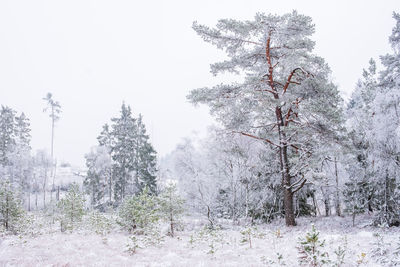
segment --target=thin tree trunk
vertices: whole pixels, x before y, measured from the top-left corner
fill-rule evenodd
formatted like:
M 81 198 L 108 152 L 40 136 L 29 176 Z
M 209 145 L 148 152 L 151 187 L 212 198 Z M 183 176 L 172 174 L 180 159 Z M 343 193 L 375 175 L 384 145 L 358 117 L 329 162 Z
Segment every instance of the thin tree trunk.
M 233 198 L 232 213 L 232 218 L 234 224 L 236 221 L 236 201 L 237 203 L 236 198 L 236 187 L 234 184 L 232 188 L 233 190 Z
M 109 205 L 111 205 L 112 201 L 112 170 L 110 170 L 109 177 Z
M 7 231 L 9 227 L 9 203 L 8 192 L 6 192 L 7 196 L 6 194 L 6 207 L 5 222 L 5 227 Z
M 337 164 L 337 159 L 335 156 L 334 161 L 335 167 L 336 185 L 336 214 L 337 216 L 341 216 L 340 198 L 339 185 L 338 171 Z
M 43 208 L 47 207 L 46 206 L 46 192 L 47 176 L 47 165 L 45 168 L 44 180 L 43 185 Z
M 324 198 L 325 211 L 325 215 L 327 218 L 330 214 L 330 207 L 329 200 L 329 196 Z
M 170 208 L 170 223 L 171 233 L 171 237 L 174 237 L 174 226 L 173 213 L 172 204 L 173 206 L 172 201 L 172 191 L 170 191 L 169 194 L 169 198 L 170 204 L 169 202 Z
M 46 208 L 46 190 L 44 185 L 43 190 L 43 208 Z
M 53 195 L 54 185 L 54 178 L 53 174 L 54 162 L 53 158 L 54 146 L 54 122 L 55 124 L 54 117 L 54 106 L 52 105 L 52 125 L 51 142 L 51 170 L 50 177 L 52 177 L 52 182 L 51 197 L 51 201 L 53 200 L 52 195 Z
M 249 201 L 249 186 L 247 181 L 246 186 L 246 188 L 245 193 L 246 191 L 245 202 L 245 217 L 247 220 L 248 216 L 248 209 L 249 203 L 248 205 Z
M 316 215 L 319 216 L 321 215 L 321 213 L 318 206 L 317 202 L 315 198 L 315 194 L 313 192 L 312 198 L 314 207 L 316 211 Z
M 38 209 L 38 188 L 36 188 L 35 195 L 35 207 L 37 211 Z
M 29 186 L 28 189 L 28 211 L 31 211 L 31 202 L 30 197 L 31 199 L 31 186 Z

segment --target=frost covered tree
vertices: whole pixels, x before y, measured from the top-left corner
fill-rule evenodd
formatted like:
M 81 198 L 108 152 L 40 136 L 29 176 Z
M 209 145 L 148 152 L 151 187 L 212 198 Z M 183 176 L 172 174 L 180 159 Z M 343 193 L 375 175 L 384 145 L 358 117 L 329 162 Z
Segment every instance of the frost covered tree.
M 182 143 L 177 146 L 176 150 L 172 152 L 174 159 L 174 167 L 173 165 L 174 176 L 178 178 L 179 187 L 181 188 L 188 207 L 197 212 L 206 216 L 209 222 L 210 227 L 213 227 L 217 213 L 218 204 L 216 200 L 218 195 L 219 189 L 221 188 L 219 179 L 214 176 L 213 172 L 210 171 L 212 167 L 209 164 L 203 151 L 197 151 L 193 140 L 185 139 Z
M 145 186 L 147 186 L 151 192 L 156 192 L 156 153 L 153 147 L 149 141 L 149 137 L 146 133 L 146 129 L 141 115 L 140 113 L 137 122 L 137 134 L 135 139 L 136 143 L 135 150 L 136 154 L 135 159 L 135 165 L 134 169 L 135 177 L 135 184 L 139 185 L 140 191 Z
M 105 124 L 101 133 L 98 138 L 99 145 L 106 148 L 110 155 L 112 160 L 112 171 L 109 182 L 109 186 L 113 186 L 114 199 L 118 204 L 127 196 L 133 195 L 139 193 L 146 185 L 153 194 L 156 189 L 156 153 L 149 140 L 141 114 L 137 119 L 133 116 L 131 108 L 123 103 L 121 109 L 120 116 L 111 119 L 111 125 Z
M 222 129 L 210 128 L 208 135 L 203 139 L 194 138 L 186 139 L 178 145 L 176 149 L 162 159 L 160 166 L 164 171 L 171 181 L 177 176 L 177 184 L 186 204 L 186 208 L 204 215 L 208 218 L 210 225 L 214 224 L 216 218 L 229 218 L 234 223 L 238 223 L 240 219 L 248 219 L 269 222 L 273 219 L 283 215 L 281 187 L 279 181 L 279 162 L 275 153 L 256 140 L 230 133 L 224 133 Z
M 225 51 L 230 59 L 211 65 L 211 71 L 214 75 L 225 72 L 245 75 L 243 81 L 230 84 L 223 84 L 208 88 L 192 90 L 187 98 L 194 104 L 202 103 L 209 106 L 213 115 L 222 123 L 227 130 L 260 140 L 277 153 L 279 159 L 282 188 L 284 197 L 285 220 L 287 225 L 295 225 L 293 200 L 294 194 L 302 188 L 307 181 L 304 177 L 314 150 L 320 141 L 329 142 L 334 139 L 342 101 L 335 86 L 329 79 L 330 71 L 324 60 L 312 53 L 315 43 L 309 38 L 315 31 L 310 18 L 294 12 L 280 16 L 258 13 L 252 21 L 239 21 L 231 19 L 220 20 L 214 29 L 194 23 L 193 28 L 204 40 Z
M 378 76 L 375 62 L 371 59 L 369 68 L 363 72 L 363 77 L 357 85 L 349 105 L 349 123 L 350 132 L 355 149 L 357 165 L 348 167 L 351 178 L 355 183 L 364 185 L 362 198 L 367 202 L 366 206 L 370 212 L 375 212 L 375 224 L 384 225 L 400 225 L 400 194 L 399 187 L 400 183 L 398 179 L 400 157 L 399 130 L 400 119 L 398 109 L 400 102 L 399 88 L 400 84 L 399 57 L 400 45 L 400 15 L 394 12 L 393 16 L 396 22 L 389 40 L 394 52 L 381 57 L 383 69 Z
M 116 201 L 121 201 L 129 193 L 128 190 L 134 190 L 127 187 L 130 185 L 133 186 L 131 173 L 134 169 L 135 157 L 135 143 L 137 127 L 136 126 L 136 119 L 132 115 L 131 108 L 123 104 L 121 108 L 120 117 L 112 118 L 112 131 L 111 129 L 112 143 L 111 153 L 114 163 L 113 169 L 115 180 L 115 189 L 114 193 Z
M 15 116 L 16 112 L 10 108 L 6 106 L 2 106 L 0 112 L 0 163 L 3 167 L 9 163 L 8 154 L 13 150 L 15 143 Z
M 103 204 L 105 198 L 108 194 L 108 203 L 110 204 L 112 201 L 112 161 L 108 149 L 104 146 L 96 146 L 98 147 L 93 147 L 89 153 L 85 155 L 87 171 L 84 182 L 85 187 L 90 196 L 92 206 L 97 206 Z
M 379 81 L 379 90 L 374 100 L 374 114 L 373 118 L 374 126 L 371 132 L 371 136 L 373 141 L 374 155 L 377 158 L 375 166 L 376 170 L 375 174 L 379 190 L 376 193 L 376 205 L 378 210 L 375 220 L 377 224 L 395 225 L 400 226 L 400 182 L 399 178 L 400 154 L 400 115 L 399 111 L 400 99 L 400 14 L 394 12 L 393 17 L 396 23 L 389 38 L 389 42 L 393 49 L 393 53 L 382 56 L 381 61 L 383 66 L 383 70 L 380 74 Z
M 43 98 L 44 101 L 46 101 L 46 108 L 42 111 L 47 112 L 49 112 L 49 116 L 51 119 L 51 153 L 50 155 L 52 163 L 51 166 L 51 171 L 50 175 L 52 179 L 51 200 L 52 198 L 52 193 L 55 189 L 54 183 L 55 177 L 54 178 L 55 174 L 54 168 L 57 166 L 52 166 L 55 164 L 54 157 L 54 138 L 55 122 L 56 122 L 60 119 L 61 107 L 60 103 L 58 101 L 54 100 L 52 95 L 51 93 L 47 93 L 46 97 Z
M 10 155 L 12 166 L 11 165 L 13 175 L 13 179 L 17 184 L 22 196 L 26 191 L 28 194 L 28 202 L 30 198 L 30 194 L 31 180 L 33 172 L 33 163 L 31 154 L 30 139 L 31 141 L 30 128 L 30 124 L 29 119 L 22 112 L 21 115 L 15 117 L 15 145 L 13 151 Z
M 355 221 L 356 215 L 363 213 L 368 203 L 367 193 L 369 184 L 365 182 L 359 180 L 355 177 L 351 177 L 345 185 L 343 192 L 344 198 L 344 202 L 346 206 L 346 211 L 352 215 L 352 223 L 354 227 Z
M 352 203 L 352 195 L 348 192 L 359 191 L 357 197 L 367 202 L 363 205 L 364 211 L 358 211 L 358 213 L 363 212 L 367 209 L 371 212 L 373 211 L 374 201 L 373 189 L 375 180 L 374 178 L 376 173 L 375 167 L 376 157 L 373 143 L 374 137 L 371 133 L 374 126 L 373 122 L 374 116 L 374 100 L 378 91 L 378 81 L 376 63 L 373 59 L 370 59 L 368 68 L 363 70 L 362 77 L 358 82 L 347 107 L 348 125 L 349 135 L 351 143 L 350 155 L 347 171 L 349 174 L 351 183 L 346 183 L 345 187 L 346 195 L 345 202 Z M 352 182 L 364 187 L 359 190 L 353 187 Z
M 36 185 L 36 195 L 38 192 L 40 187 L 41 188 L 43 195 L 43 206 L 45 209 L 46 205 L 46 195 L 48 183 L 49 181 L 48 172 L 52 162 L 50 157 L 45 150 L 38 150 L 34 156 L 33 160 L 35 168 L 34 170 L 35 180 L 37 184 Z M 37 200 L 37 195 L 36 196 L 36 202 Z
M 32 162 L 30 142 L 31 137 L 30 134 L 30 125 L 29 120 L 23 112 L 18 116 L 16 111 L 8 107 L 2 106 L 0 113 L 0 178 L 9 180 L 11 187 L 17 190 L 18 188 L 19 198 L 23 199 L 24 193 L 29 190 L 32 173 Z

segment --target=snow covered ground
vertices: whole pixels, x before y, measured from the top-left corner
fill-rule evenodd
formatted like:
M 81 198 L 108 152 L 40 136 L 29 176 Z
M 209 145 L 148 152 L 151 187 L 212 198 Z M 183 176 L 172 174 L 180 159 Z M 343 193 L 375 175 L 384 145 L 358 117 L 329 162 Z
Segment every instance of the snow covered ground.
M 391 266 L 400 257 L 395 253 L 400 244 L 400 232 L 398 228 L 382 229 L 367 226 L 370 218 L 366 217 L 358 219 L 358 225 L 352 228 L 350 218 L 326 217 L 319 218 L 302 218 L 298 220 L 298 226 L 293 228 L 283 227 L 283 221 L 277 221 L 271 224 L 258 225 L 256 230 L 253 229 L 252 248 L 248 242 L 240 242 L 243 238 L 241 231 L 247 228 L 240 226 L 234 226 L 227 221 L 221 224 L 222 230 L 200 237 L 199 232 L 203 227 L 205 220 L 190 218 L 185 219 L 185 230 L 177 233 L 175 239 L 165 235 L 163 244 L 139 249 L 133 254 L 126 252 L 126 246 L 129 241 L 129 234 L 116 228 L 106 236 L 107 241 L 93 232 L 83 229 L 77 230 L 72 233 L 61 233 L 55 224 L 44 226 L 42 233 L 36 237 L 0 236 L 0 266 L 280 266 L 279 262 L 287 266 L 299 266 L 298 242 L 299 238 L 303 238 L 313 222 L 320 233 L 320 240 L 326 240 L 323 250 L 328 252 L 331 263 L 325 266 L 334 266 L 336 259 L 335 251 L 340 245 L 345 251 L 344 259 L 346 264 L 340 266 Z M 279 261 L 277 252 L 281 255 Z

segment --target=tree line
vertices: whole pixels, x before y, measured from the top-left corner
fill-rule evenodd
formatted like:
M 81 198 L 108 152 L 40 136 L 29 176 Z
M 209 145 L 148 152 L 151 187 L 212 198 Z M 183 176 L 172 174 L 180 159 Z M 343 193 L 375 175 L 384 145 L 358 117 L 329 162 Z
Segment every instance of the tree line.
M 229 72 L 240 75 L 241 81 L 192 90 L 187 97 L 192 104 L 206 104 L 219 123 L 210 130 L 205 139 L 187 138 L 172 152 L 161 160 L 158 169 L 156 152 L 151 144 L 141 114 L 134 118 L 130 106 L 123 103 L 119 115 L 104 125 L 97 139 L 99 144 L 85 155 L 87 171 L 84 177 L 83 186 L 92 207 L 103 211 L 109 208 L 123 207 L 133 197 L 137 197 L 145 191 L 147 195 L 159 195 L 161 185 L 173 181 L 186 201 L 186 207 L 192 212 L 199 212 L 208 218 L 210 225 L 214 225 L 217 218 L 228 218 L 237 223 L 244 220 L 269 222 L 282 216 L 288 226 L 296 226 L 296 217 L 307 216 L 352 214 L 354 225 L 357 214 L 371 213 L 375 225 L 400 226 L 400 182 L 398 176 L 400 157 L 400 120 L 399 116 L 400 90 L 400 14 L 393 13 L 396 24 L 389 39 L 393 52 L 380 57 L 383 68 L 378 70 L 372 58 L 347 103 L 341 98 L 338 88 L 331 80 L 331 71 L 324 59 L 312 53 L 315 43 L 311 38 L 315 28 L 311 18 L 294 12 L 282 15 L 267 15 L 259 12 L 253 20 L 243 21 L 222 18 L 213 29 L 195 22 L 192 27 L 203 40 L 226 52 L 228 59 L 211 65 L 213 75 Z M 29 121 L 23 113 L 19 114 L 7 107 L 2 107 L 0 115 L 0 163 L 1 179 L 6 180 L 22 194 L 43 191 L 44 204 L 49 179 L 54 177 L 54 159 L 42 151 L 31 157 Z M 51 107 L 52 133 L 54 137 L 54 122 L 58 120 L 59 103 L 53 100 L 51 94 L 44 98 Z

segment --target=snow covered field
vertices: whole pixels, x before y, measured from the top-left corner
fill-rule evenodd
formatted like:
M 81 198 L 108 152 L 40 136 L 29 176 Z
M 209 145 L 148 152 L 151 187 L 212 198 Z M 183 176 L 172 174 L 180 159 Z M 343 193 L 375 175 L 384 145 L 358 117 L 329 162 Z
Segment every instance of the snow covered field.
M 299 266 L 298 240 L 305 237 L 305 233 L 310 230 L 312 222 L 320 233 L 319 238 L 326 241 L 322 251 L 327 251 L 331 262 L 325 266 L 335 266 L 336 258 L 335 250 L 339 247 L 344 248 L 344 258 L 345 264 L 339 266 L 390 266 L 400 259 L 395 253 L 399 246 L 400 232 L 398 228 L 379 229 L 367 226 L 370 218 L 366 217 L 359 219 L 356 227 L 351 227 L 351 218 L 323 217 L 298 219 L 299 226 L 291 228 L 283 226 L 283 222 L 277 221 L 268 225 L 258 225 L 257 230 L 253 229 L 252 248 L 248 242 L 242 242 L 243 236 L 241 232 L 246 227 L 240 226 L 233 226 L 228 222 L 221 222 L 223 229 L 200 239 L 198 234 L 206 221 L 192 218 L 185 218 L 185 230 L 177 233 L 175 238 L 165 236 L 163 241 L 160 245 L 140 248 L 133 254 L 127 253 L 126 246 L 129 241 L 129 234 L 116 228 L 110 234 L 106 235 L 106 241 L 100 236 L 88 230 L 80 229 L 70 233 L 61 233 L 56 225 L 48 225 L 41 234 L 35 237 L 1 236 L 0 241 L 0 266 L 280 266 L 279 262 L 288 266 Z M 382 238 L 379 244 L 377 234 Z

